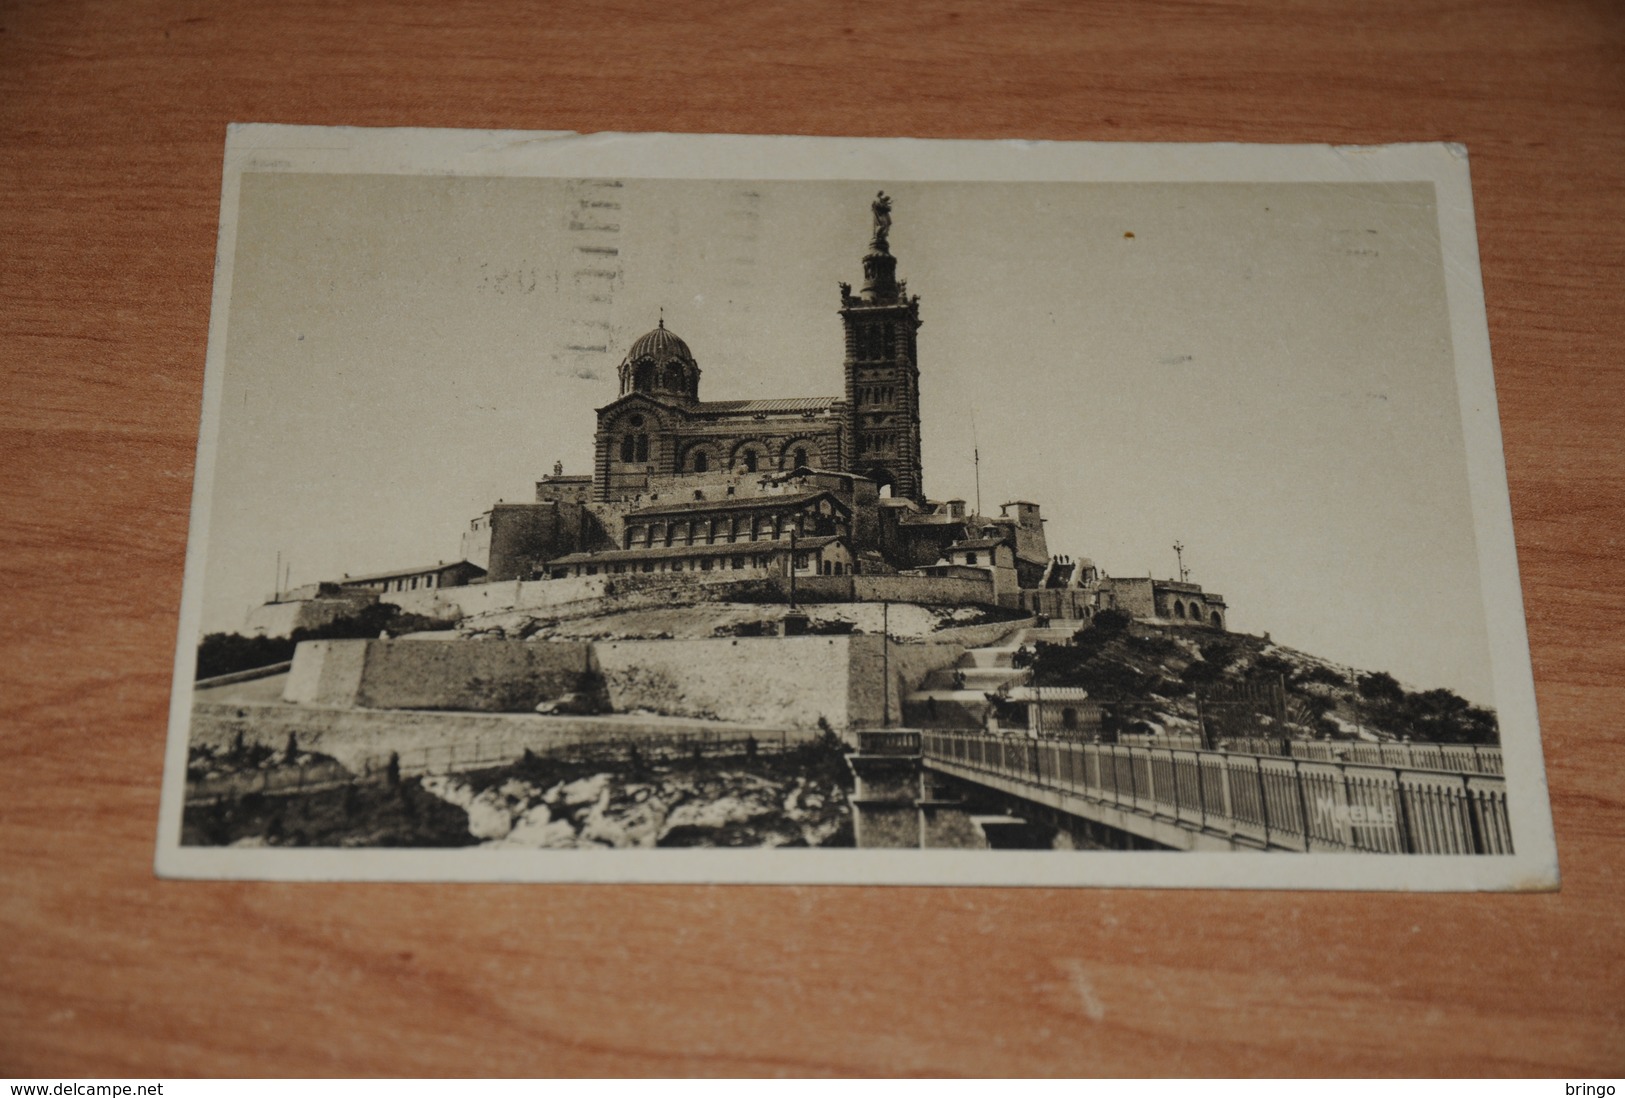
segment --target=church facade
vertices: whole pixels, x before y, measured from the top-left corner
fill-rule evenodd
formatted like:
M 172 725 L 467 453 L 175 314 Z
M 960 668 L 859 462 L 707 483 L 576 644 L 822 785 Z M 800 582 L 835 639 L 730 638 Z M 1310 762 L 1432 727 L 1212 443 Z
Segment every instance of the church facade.
M 876 483 L 881 494 L 925 504 L 920 456 L 919 376 L 916 333 L 920 325 L 918 296 L 910 298 L 896 275 L 896 257 L 889 252 L 890 200 L 882 192 L 873 203 L 874 231 L 863 264 L 865 279 L 858 294 L 842 282 L 839 313 L 844 329 L 844 396 L 710 401 L 700 400 L 701 368 L 686 342 L 660 323 L 633 343 L 619 368 L 619 397 L 597 411 L 592 492 L 594 502 L 608 503 L 650 494 L 664 477 L 782 473 L 804 467 L 858 474 Z

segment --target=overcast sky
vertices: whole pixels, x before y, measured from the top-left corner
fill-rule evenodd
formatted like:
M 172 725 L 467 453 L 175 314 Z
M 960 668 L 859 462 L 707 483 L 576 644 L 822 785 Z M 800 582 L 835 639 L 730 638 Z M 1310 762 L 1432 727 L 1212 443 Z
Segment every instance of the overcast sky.
M 1090 557 L 1111 575 L 1175 574 L 1174 541 L 1184 542 L 1191 578 L 1230 601 L 1230 625 L 1423 687 L 1446 686 L 1484 704 L 1493 698 L 1432 184 L 1163 184 L 604 181 L 255 173 L 243 175 L 203 611 L 206 631 L 242 629 L 245 612 L 273 590 L 276 552 L 292 560 L 293 583 L 458 558 L 460 531 L 495 500 L 530 500 L 534 481 L 560 459 L 568 472 L 589 473 L 595 409 L 617 396 L 616 367 L 630 343 L 663 316 L 702 365 L 701 399 L 842 394 L 838 280 L 860 283 L 875 189 L 895 197 L 892 249 L 922 308 L 920 351 L 925 489 L 932 498 L 974 497 L 973 441 L 980 444 L 984 511 L 1011 497 L 1041 502 L 1052 552 Z

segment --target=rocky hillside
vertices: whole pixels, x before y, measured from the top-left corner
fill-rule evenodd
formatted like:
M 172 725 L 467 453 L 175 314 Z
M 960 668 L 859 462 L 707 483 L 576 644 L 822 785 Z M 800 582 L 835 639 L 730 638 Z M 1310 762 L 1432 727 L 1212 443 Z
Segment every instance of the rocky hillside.
M 851 844 L 848 771 L 835 743 L 809 745 L 778 755 L 587 762 L 528 757 L 506 768 L 422 779 L 423 789 L 466 812 L 469 835 L 483 844 L 544 848 L 647 847 L 833 846 Z
M 1040 686 L 1081 686 L 1106 707 L 1107 727 L 1119 732 L 1198 734 L 1198 699 L 1214 737 L 1257 735 L 1382 740 L 1409 738 L 1419 742 L 1494 744 L 1499 741 L 1495 714 L 1443 689 L 1411 690 L 1384 672 L 1364 672 L 1252 636 L 1201 630 L 1165 630 L 1142 626 L 1108 610 L 1069 644 L 1039 645 L 1025 655 Z
M 790 609 L 784 603 L 690 602 L 655 608 L 613 609 L 595 615 L 558 618 L 534 611 L 493 612 L 467 619 L 458 627 L 461 636 L 548 640 L 694 639 L 721 636 L 772 635 Z M 938 607 L 901 603 L 808 603 L 799 609 L 812 633 L 879 634 L 883 624 L 893 638 L 922 639 L 944 629 L 1023 617 L 1019 612 L 975 607 Z
M 329 758 L 307 755 L 285 759 L 269 751 L 245 764 L 243 790 L 221 789 L 218 799 L 186 806 L 184 843 L 197 845 L 349 847 L 364 846 L 427 847 L 485 845 L 561 848 L 850 846 L 853 840 L 848 792 L 852 780 L 838 741 L 830 737 L 777 754 L 652 758 L 601 751 L 596 757 L 554 758 L 528 754 L 510 765 L 457 774 L 365 781 L 351 776 Z M 198 779 L 218 783 L 240 774 L 213 755 L 193 760 Z

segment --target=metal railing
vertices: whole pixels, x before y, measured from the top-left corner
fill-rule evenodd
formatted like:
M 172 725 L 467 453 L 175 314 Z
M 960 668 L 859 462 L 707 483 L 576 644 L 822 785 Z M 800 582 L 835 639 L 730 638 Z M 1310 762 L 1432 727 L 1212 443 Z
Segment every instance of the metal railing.
M 1322 761 L 1358 763 L 1497 775 L 1504 773 L 1500 747 L 1466 744 L 1291 741 L 1290 750 L 1293 757 Z
M 189 775 L 185 786 L 185 799 L 188 804 L 206 803 L 256 794 L 270 795 L 315 792 L 342 787 L 354 779 L 346 768 L 330 760 L 318 760 L 301 764 L 287 764 L 209 774 Z
M 510 737 L 484 738 L 404 749 L 393 754 L 395 772 L 402 777 L 457 773 L 505 765 L 520 759 L 528 751 L 536 757 L 566 756 L 572 760 L 624 761 L 635 754 L 645 760 L 736 755 L 754 750 L 762 754 L 786 752 L 802 743 L 785 732 L 732 730 L 653 734 L 644 733 L 612 735 L 596 733 L 537 742 L 534 738 Z M 369 780 L 389 771 L 392 755 L 380 754 L 362 760 L 360 777 Z
M 786 731 L 733 729 L 725 730 L 650 734 L 646 732 L 613 734 L 590 732 L 541 740 L 517 736 L 486 737 L 423 746 L 364 757 L 349 768 L 331 759 L 314 759 L 298 764 L 270 764 L 245 770 L 189 774 L 184 797 L 189 805 L 254 795 L 294 795 L 340 788 L 351 783 L 383 780 L 392 767 L 399 778 L 456 773 L 508 765 L 522 758 L 528 750 L 537 757 L 566 756 L 575 761 L 625 761 L 636 756 L 646 760 L 784 753 L 808 741 Z
M 1009 778 L 1228 837 L 1246 845 L 1299 851 L 1334 850 L 1390 853 L 1507 854 L 1513 852 L 1504 778 L 1494 775 L 1185 749 L 1086 744 L 945 730 L 923 732 L 924 759 Z
M 913 731 L 859 731 L 858 736 L 858 752 L 864 755 L 900 755 L 909 756 L 921 754 L 921 733 Z

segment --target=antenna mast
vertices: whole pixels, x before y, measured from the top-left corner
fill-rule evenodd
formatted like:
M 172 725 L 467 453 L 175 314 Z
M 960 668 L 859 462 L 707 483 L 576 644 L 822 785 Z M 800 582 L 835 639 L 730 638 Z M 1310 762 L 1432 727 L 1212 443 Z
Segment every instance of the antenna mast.
M 974 412 L 971 414 L 973 433 L 973 459 L 975 475 L 975 514 L 980 519 L 982 512 L 980 486 L 979 453 L 979 444 L 977 440 L 976 426 Z
M 1183 566 L 1183 561 L 1182 556 L 1184 547 L 1181 541 L 1176 541 L 1173 546 L 1178 564 L 1178 571 L 1179 581 L 1182 583 L 1188 582 L 1189 571 Z

